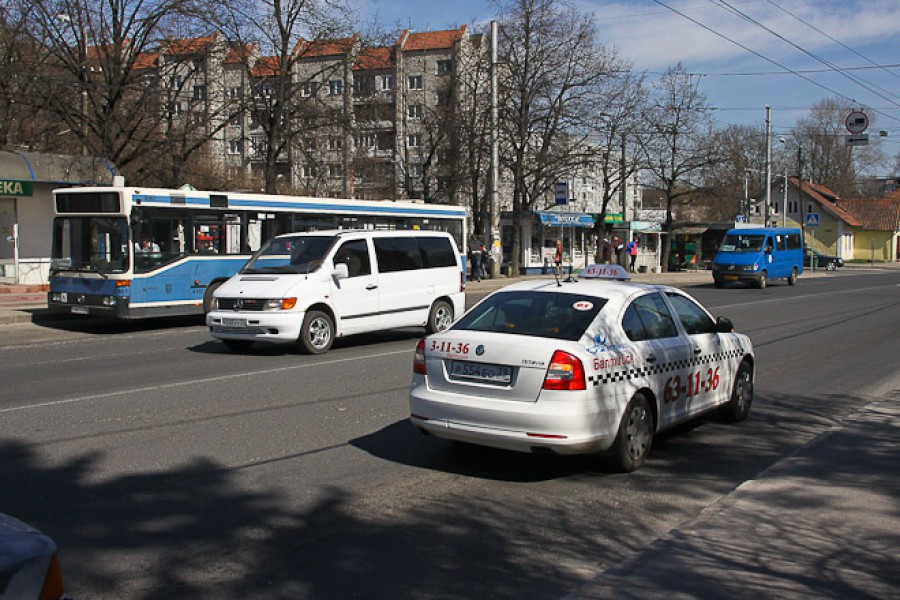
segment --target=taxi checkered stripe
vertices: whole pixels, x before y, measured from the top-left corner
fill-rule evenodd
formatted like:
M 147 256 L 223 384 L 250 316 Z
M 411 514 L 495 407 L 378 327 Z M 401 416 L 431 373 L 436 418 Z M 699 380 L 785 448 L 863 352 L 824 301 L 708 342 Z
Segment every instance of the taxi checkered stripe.
M 588 376 L 588 381 L 595 386 L 603 384 L 614 383 L 651 376 L 674 371 L 681 370 L 727 359 L 739 358 L 746 352 L 741 348 L 707 355 L 696 356 L 686 360 L 679 360 L 668 363 L 637 368 L 631 368 Z

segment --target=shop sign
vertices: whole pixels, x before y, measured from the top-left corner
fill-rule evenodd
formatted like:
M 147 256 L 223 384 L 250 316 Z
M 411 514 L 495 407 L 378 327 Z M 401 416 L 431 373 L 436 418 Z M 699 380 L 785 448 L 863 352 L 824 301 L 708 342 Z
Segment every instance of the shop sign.
M 0 196 L 33 196 L 32 183 L 33 182 L 12 180 L 0 180 Z

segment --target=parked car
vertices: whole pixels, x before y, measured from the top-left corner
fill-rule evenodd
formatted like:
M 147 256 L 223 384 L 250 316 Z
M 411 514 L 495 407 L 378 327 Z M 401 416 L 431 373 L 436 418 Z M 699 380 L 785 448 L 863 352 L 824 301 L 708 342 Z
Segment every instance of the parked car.
M 70 598 L 64 591 L 56 544 L 52 539 L 29 525 L 13 517 L 0 513 L 0 600 L 44 599 L 53 600 L 62 600 Z
M 830 271 L 834 270 L 838 267 L 843 267 L 845 263 L 841 257 L 825 255 L 811 249 L 807 248 L 804 258 L 804 266 L 809 267 L 813 266 L 812 261 L 815 257 L 815 268 L 823 268 Z
M 619 265 L 592 265 L 585 269 L 579 281 L 534 280 L 512 284 L 486 297 L 448 330 L 422 339 L 416 347 L 409 398 L 411 423 L 426 434 L 455 441 L 530 453 L 610 453 L 617 471 L 635 471 L 648 455 L 654 434 L 714 410 L 726 421 L 738 422 L 747 417 L 753 396 L 754 354 L 750 338 L 734 331 L 730 319 L 715 318 L 687 293 L 673 287 L 626 282 L 627 275 Z

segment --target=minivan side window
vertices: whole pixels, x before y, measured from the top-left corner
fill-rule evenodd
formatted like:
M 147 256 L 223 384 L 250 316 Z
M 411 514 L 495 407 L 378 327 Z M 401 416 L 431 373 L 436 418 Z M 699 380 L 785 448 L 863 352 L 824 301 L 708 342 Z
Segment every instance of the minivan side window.
M 451 267 L 457 266 L 457 258 L 449 239 L 444 237 L 422 237 L 417 239 L 422 261 L 424 268 Z
M 347 265 L 348 269 L 349 277 L 355 277 L 371 274 L 371 267 L 366 240 L 353 240 L 343 243 L 334 256 L 333 261 L 335 265 L 342 263 Z
M 796 233 L 791 233 L 786 235 L 786 246 L 788 250 L 798 250 L 802 248 L 801 236 Z
M 379 272 L 384 273 L 418 269 L 422 268 L 422 259 L 416 239 L 412 237 L 377 237 L 373 239 L 374 243 Z

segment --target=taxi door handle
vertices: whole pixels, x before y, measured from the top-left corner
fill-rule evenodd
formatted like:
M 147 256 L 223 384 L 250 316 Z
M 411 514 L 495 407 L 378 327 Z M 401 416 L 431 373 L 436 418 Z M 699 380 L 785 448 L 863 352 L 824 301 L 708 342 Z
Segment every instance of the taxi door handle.
M 650 354 L 645 357 L 646 362 L 651 363 L 651 364 L 656 362 L 657 358 L 654 354 Z
M 370 284 L 366 286 L 366 290 L 373 290 L 377 288 L 378 286 L 375 284 Z
M 700 354 L 702 351 L 703 350 L 699 347 L 694 347 L 693 350 L 694 354 Z

